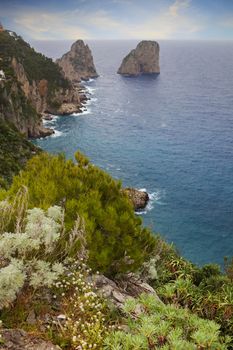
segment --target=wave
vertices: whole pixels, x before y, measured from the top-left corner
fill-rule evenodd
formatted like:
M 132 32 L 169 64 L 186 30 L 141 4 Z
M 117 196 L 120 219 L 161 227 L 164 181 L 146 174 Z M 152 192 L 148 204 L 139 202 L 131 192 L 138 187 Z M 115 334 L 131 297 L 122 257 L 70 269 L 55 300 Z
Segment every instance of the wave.
M 94 93 L 96 89 L 96 88 L 91 87 L 89 86 L 85 86 L 86 92 L 86 93 L 90 95 L 94 95 Z
M 150 193 L 149 191 L 148 194 L 149 196 L 149 200 L 145 208 L 141 210 L 136 211 L 135 213 L 138 215 L 148 214 L 147 213 L 147 212 L 152 210 L 153 209 L 155 204 L 158 205 L 166 205 L 166 203 L 162 200 L 166 198 L 166 193 L 164 189 L 158 189 L 155 191 Z M 146 192 L 148 191 L 144 188 L 142 188 L 138 190 L 144 192 Z
M 50 136 L 54 138 L 59 137 L 64 134 L 62 131 L 59 131 L 55 129 L 52 130 L 54 130 L 54 134 L 53 134 Z
M 43 125 L 51 125 L 55 124 L 59 117 L 60 116 L 52 116 L 52 119 L 50 120 L 43 119 Z

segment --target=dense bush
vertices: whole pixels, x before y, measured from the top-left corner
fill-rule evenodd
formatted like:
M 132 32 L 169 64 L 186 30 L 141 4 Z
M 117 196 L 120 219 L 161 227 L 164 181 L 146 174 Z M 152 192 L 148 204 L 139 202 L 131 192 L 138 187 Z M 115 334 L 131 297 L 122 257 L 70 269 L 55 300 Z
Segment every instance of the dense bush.
M 135 270 L 147 259 L 154 246 L 155 242 L 153 237 L 148 229 L 142 227 L 140 218 L 135 215 L 131 204 L 127 198 L 120 192 L 121 184 L 101 170 L 89 163 L 85 157 L 78 153 L 76 155 L 77 164 L 70 160 L 66 161 L 63 155 L 53 156 L 45 153 L 35 157 L 29 161 L 25 170 L 15 177 L 11 189 L 3 196 L 13 198 L 23 185 L 28 188 L 28 202 L 29 208 L 37 207 L 47 209 L 55 204 L 65 207 L 65 225 L 67 234 L 61 242 L 59 249 L 62 259 L 69 237 L 69 232 L 73 227 L 78 215 L 84 219 L 87 236 L 87 247 L 89 251 L 88 263 L 94 270 L 98 270 L 108 275 Z M 75 257 L 79 249 L 79 242 L 72 244 L 71 256 Z
M 16 129 L 13 125 L 10 125 L 0 119 L 0 177 L 4 178 L 2 181 L 0 179 L 0 187 L 6 187 L 12 179 L 14 174 L 18 173 L 29 158 L 31 158 L 33 154 L 41 152 L 38 148 L 24 138 Z

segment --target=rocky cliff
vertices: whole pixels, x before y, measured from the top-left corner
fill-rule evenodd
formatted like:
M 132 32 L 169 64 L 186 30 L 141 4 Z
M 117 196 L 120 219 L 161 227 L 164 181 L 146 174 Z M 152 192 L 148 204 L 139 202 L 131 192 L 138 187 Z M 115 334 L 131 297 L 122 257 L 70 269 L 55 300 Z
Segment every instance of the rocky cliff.
M 137 76 L 141 74 L 151 74 L 160 73 L 159 58 L 159 44 L 154 41 L 142 41 L 137 45 L 136 49 L 132 50 L 123 60 L 119 69 L 117 73 L 128 76 Z
M 12 32 L 4 31 L 0 33 L 0 68 L 1 72 L 0 79 L 0 118 L 15 125 L 17 129 L 28 137 L 39 137 L 51 134 L 52 130 L 44 128 L 42 124 L 42 114 L 47 112 L 55 114 L 69 114 L 75 112 L 80 111 L 81 104 L 79 96 L 79 87 L 74 85 L 64 77 L 59 66 L 50 59 L 39 53 L 35 52 L 35 50 L 20 37 Z
M 65 54 L 59 59 L 56 61 L 62 69 L 64 73 L 65 77 L 73 82 L 78 82 L 81 80 L 87 80 L 90 78 L 94 78 L 98 77 L 95 66 L 93 61 L 93 57 L 90 48 L 81 40 L 77 40 L 71 47 L 70 51 Z

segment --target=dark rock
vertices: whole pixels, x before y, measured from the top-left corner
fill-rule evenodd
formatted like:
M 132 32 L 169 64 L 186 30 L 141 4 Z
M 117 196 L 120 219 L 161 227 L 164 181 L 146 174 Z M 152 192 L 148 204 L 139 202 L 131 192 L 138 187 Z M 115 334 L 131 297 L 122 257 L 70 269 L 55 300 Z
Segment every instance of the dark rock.
M 3 340 L 3 344 L 0 345 L 0 349 L 3 350 L 61 350 L 61 348 L 60 347 L 53 344 L 49 341 L 46 341 L 37 337 L 30 335 L 26 332 L 22 330 L 18 329 L 2 329 L 0 332 L 2 336 Z
M 119 69 L 117 73 L 128 76 L 137 76 L 141 74 L 156 74 L 160 73 L 159 58 L 159 44 L 154 41 L 142 41 L 137 45 L 136 49 L 132 50 L 123 60 Z
M 147 192 L 138 190 L 133 188 L 125 188 L 124 190 L 123 188 L 123 193 L 125 193 L 131 201 L 133 205 L 135 210 L 137 210 L 144 209 L 146 206 L 149 200 L 149 196 Z

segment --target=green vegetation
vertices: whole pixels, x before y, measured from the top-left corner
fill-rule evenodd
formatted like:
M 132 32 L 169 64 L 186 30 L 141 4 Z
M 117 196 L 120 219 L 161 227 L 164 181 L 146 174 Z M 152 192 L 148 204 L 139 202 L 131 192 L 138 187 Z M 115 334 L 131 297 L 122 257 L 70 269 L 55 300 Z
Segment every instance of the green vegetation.
M 38 81 L 44 79 L 48 80 L 49 89 L 50 93 L 60 87 L 65 88 L 69 87 L 69 83 L 67 79 L 64 78 L 58 65 L 54 64 L 53 59 L 48 58 L 42 54 L 38 53 L 27 43 L 19 36 L 16 35 L 12 36 L 6 31 L 0 33 L 0 48 L 1 68 L 4 71 L 7 78 L 13 75 L 13 70 L 11 66 L 11 61 L 13 57 L 17 58 L 17 61 L 22 64 L 26 73 L 28 79 L 31 83 L 33 80 Z
M 108 174 L 91 164 L 85 156 L 78 152 L 75 155 L 76 162 L 67 159 L 62 155 L 50 155 L 43 152 L 29 160 L 24 170 L 14 177 L 11 187 L 7 190 L 1 189 L 0 195 L 0 318 L 3 322 L 3 327 L 20 328 L 36 333 L 67 350 L 95 348 L 101 350 L 161 349 L 166 350 L 210 350 L 233 349 L 233 263 L 232 259 L 225 259 L 225 273 L 216 265 L 207 265 L 199 268 L 181 257 L 174 248 L 142 226 L 140 218 L 135 215 L 130 201 L 121 190 L 121 183 L 112 179 Z M 121 313 L 117 310 L 105 299 L 99 296 L 91 279 L 92 274 L 98 271 L 118 281 L 125 272 L 135 272 L 154 287 L 158 295 L 142 295 L 135 299 L 129 299 Z M 33 312 L 36 316 L 36 320 L 32 325 L 27 322 L 28 315 Z M 49 315 L 49 319 L 44 327 L 45 315 Z M 7 154 L 7 150 L 3 150 L 3 154 Z
M 28 208 L 40 207 L 45 210 L 54 205 L 59 205 L 65 208 L 65 225 L 67 236 L 59 242 L 58 252 L 64 258 L 63 253 L 69 240 L 69 232 L 73 227 L 78 215 L 84 219 L 87 236 L 87 245 L 89 252 L 88 263 L 93 270 L 98 270 L 109 276 L 128 271 L 132 271 L 138 268 L 153 250 L 155 242 L 153 237 L 148 229 L 142 227 L 141 219 L 135 215 L 131 204 L 126 196 L 120 192 L 121 184 L 99 169 L 88 162 L 87 158 L 76 152 L 77 165 L 72 160 L 66 161 L 63 155 L 53 156 L 44 153 L 31 159 L 28 163 L 25 170 L 15 177 L 11 189 L 4 196 L 14 197 L 22 187 L 28 187 Z M 75 257 L 79 249 L 79 241 L 71 246 L 69 256 Z
M 5 188 L 12 181 L 13 175 L 17 174 L 20 170 L 25 164 L 28 159 L 32 157 L 33 154 L 40 152 L 38 148 L 24 138 L 24 136 L 19 133 L 14 126 L 9 124 L 5 122 L 0 119 L 0 188 L 3 187 Z
M 199 268 L 193 264 L 179 256 L 173 247 L 168 246 L 162 239 L 158 237 L 156 246 L 157 246 L 154 256 L 146 265 L 144 272 L 150 280 L 151 285 L 155 288 L 158 294 L 165 303 L 171 303 L 181 307 L 188 308 L 200 317 L 215 321 L 221 325 L 220 330 L 222 335 L 227 335 L 232 336 L 233 332 L 233 290 L 232 271 L 233 265 L 231 260 L 226 259 L 226 270 L 224 274 L 218 265 L 210 264 Z M 148 271 L 153 272 L 148 275 Z M 233 349 L 233 341 L 231 345 Z
M 223 342 L 219 334 L 219 325 L 212 321 L 206 321 L 191 313 L 186 309 L 182 309 L 172 305 L 165 305 L 152 295 L 146 295 L 142 294 L 137 300 L 128 300 L 125 305 L 125 310 L 128 315 L 127 323 L 128 331 L 118 331 L 109 335 L 105 341 L 105 349 L 110 350 L 145 350 L 149 349 L 178 350 L 222 350 L 227 349 L 227 341 Z M 139 306 L 142 312 L 135 317 L 135 311 Z

